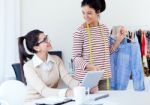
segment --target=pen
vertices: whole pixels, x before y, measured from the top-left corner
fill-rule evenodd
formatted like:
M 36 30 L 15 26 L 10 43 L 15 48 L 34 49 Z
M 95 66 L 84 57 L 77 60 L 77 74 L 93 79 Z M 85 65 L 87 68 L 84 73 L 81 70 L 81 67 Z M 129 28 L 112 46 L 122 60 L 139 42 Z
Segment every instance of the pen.
M 36 105 L 51 105 L 53 104 L 49 104 L 41 103 L 36 103 Z
M 59 102 L 53 105 L 61 105 L 72 101 L 76 101 L 72 99 L 68 99 L 68 100 L 61 102 Z
M 105 98 L 109 96 L 109 94 L 104 94 L 106 95 L 99 96 L 94 99 L 96 101 L 100 99 Z
M 40 103 L 36 103 L 36 105 L 52 105 L 52 104 Z

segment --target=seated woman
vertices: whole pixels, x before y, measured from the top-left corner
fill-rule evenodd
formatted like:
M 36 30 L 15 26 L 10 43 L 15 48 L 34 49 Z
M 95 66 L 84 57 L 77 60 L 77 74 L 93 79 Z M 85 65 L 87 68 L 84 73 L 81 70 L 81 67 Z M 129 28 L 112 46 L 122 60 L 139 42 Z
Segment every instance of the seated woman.
M 48 54 L 48 51 L 52 49 L 52 46 L 47 36 L 42 31 L 38 30 L 33 30 L 28 33 L 25 36 L 19 37 L 19 50 L 20 56 L 23 61 L 25 61 L 25 59 L 28 55 L 29 54 L 25 51 L 24 42 L 25 40 L 27 51 L 34 53 L 33 57 L 26 62 L 25 63 L 23 66 L 24 73 L 26 80 L 28 89 L 27 94 L 26 101 L 30 101 L 44 97 L 55 96 L 65 97 L 66 96 L 71 96 L 73 95 L 72 88 L 79 85 L 79 82 L 71 77 L 66 70 L 62 61 L 58 56 Z M 60 79 L 62 79 L 66 84 L 70 88 L 66 89 L 57 89 L 57 86 Z

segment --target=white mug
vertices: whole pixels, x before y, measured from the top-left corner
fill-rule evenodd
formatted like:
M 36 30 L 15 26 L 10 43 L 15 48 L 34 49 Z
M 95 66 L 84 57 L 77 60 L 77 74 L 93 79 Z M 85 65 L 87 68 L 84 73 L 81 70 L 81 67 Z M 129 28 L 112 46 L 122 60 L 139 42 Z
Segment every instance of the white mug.
M 80 105 L 84 102 L 86 94 L 86 88 L 82 86 L 78 86 L 73 89 L 74 97 L 76 105 Z

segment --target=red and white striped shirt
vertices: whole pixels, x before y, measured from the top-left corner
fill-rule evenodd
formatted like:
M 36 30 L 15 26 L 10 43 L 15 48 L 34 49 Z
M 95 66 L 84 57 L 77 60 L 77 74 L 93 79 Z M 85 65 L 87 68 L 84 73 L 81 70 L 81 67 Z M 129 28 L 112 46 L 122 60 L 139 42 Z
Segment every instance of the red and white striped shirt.
M 92 54 L 92 60 L 94 65 L 99 65 L 101 69 L 105 71 L 104 74 L 104 79 L 111 77 L 110 62 L 109 42 L 109 31 L 107 27 L 103 24 L 99 25 L 101 26 L 91 27 L 90 28 L 91 36 Z M 86 65 L 90 63 L 90 58 L 89 41 L 88 36 L 87 29 L 82 26 L 81 25 L 73 35 L 73 56 L 75 67 L 75 78 L 81 82 L 87 72 L 87 70 L 85 70 Z M 104 35 L 102 37 L 102 33 L 100 32 L 100 28 L 103 28 Z M 105 43 L 106 45 L 107 52 L 105 52 Z M 106 42 L 104 43 L 103 37 L 104 37 Z

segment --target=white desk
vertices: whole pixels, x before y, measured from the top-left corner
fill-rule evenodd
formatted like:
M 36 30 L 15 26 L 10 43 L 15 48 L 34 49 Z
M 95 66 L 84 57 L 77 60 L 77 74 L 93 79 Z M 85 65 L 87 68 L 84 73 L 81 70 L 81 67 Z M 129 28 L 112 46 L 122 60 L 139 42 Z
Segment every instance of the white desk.
M 103 94 L 107 93 L 105 94 L 109 93 L 109 97 L 95 101 L 86 101 L 84 105 L 98 105 L 102 103 L 104 105 L 150 105 L 150 93 L 146 92 L 142 92 L 128 91 L 101 91 L 97 94 L 94 94 L 89 96 L 89 97 L 93 97 L 91 98 L 98 96 L 99 94 Z M 76 105 L 75 102 L 70 102 L 66 104 L 63 105 Z M 31 105 L 35 105 L 33 104 L 28 104 Z M 87 103 L 89 104 L 86 104 Z

